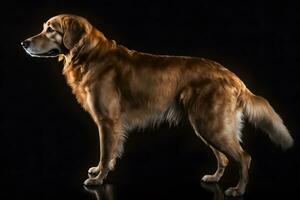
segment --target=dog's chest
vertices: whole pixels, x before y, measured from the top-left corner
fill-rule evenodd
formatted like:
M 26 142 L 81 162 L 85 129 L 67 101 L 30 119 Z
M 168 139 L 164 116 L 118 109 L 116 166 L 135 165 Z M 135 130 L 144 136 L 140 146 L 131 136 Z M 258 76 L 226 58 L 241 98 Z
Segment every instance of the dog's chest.
M 83 85 L 80 83 L 82 83 L 82 79 L 84 75 L 84 72 L 82 67 L 81 66 L 78 66 L 74 67 L 69 67 L 64 70 L 63 74 L 65 75 L 67 83 L 71 88 L 73 93 L 76 97 L 77 101 L 86 109 L 86 105 L 85 107 L 86 101 L 86 95 L 87 95 Z

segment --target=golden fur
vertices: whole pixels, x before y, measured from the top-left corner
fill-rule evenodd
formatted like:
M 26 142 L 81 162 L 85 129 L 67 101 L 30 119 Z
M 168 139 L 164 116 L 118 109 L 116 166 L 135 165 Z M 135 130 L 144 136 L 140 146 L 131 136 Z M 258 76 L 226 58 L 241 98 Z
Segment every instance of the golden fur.
M 29 47 L 25 48 L 29 54 L 44 57 L 58 56 L 64 60 L 64 67 L 63 72 L 78 101 L 86 111 L 90 113 L 99 129 L 101 154 L 98 166 L 89 169 L 89 173 L 95 175 L 88 178 L 84 184 L 89 185 L 102 184 L 108 173 L 115 166 L 116 158 L 121 156 L 124 138 L 129 130 L 134 127 L 143 127 L 150 124 L 155 125 L 165 120 L 175 124 L 184 117 L 187 117 L 198 136 L 213 150 L 218 162 L 218 168 L 214 175 L 205 175 L 202 180 L 206 182 L 214 182 L 219 181 L 228 163 L 227 156 L 238 162 L 240 166 L 240 178 L 237 186 L 226 190 L 225 195 L 236 196 L 244 194 L 248 178 L 248 169 L 250 165 L 251 158 L 240 146 L 242 123 L 244 118 L 262 128 L 274 142 L 285 148 L 292 146 L 293 140 L 280 118 L 265 99 L 252 94 L 235 74 L 216 62 L 202 58 L 154 55 L 130 50 L 108 39 L 85 19 L 77 16 L 69 15 L 59 15 L 52 18 L 45 24 L 43 32 L 38 35 L 28 39 L 31 43 Z M 47 30 L 49 26 L 54 30 Z M 49 50 L 54 47 L 54 51 Z

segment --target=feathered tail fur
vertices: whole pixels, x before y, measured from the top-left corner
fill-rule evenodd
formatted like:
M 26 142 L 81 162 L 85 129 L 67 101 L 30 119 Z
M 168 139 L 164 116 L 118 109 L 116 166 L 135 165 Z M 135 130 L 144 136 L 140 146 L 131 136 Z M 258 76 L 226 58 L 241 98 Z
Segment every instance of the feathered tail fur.
M 279 145 L 284 149 L 290 148 L 293 144 L 293 139 L 290 134 L 279 115 L 273 109 L 266 99 L 260 97 L 253 94 L 247 90 L 243 96 L 243 108 L 244 116 L 246 116 L 250 122 L 257 126 L 267 133 L 271 140 L 275 143 Z

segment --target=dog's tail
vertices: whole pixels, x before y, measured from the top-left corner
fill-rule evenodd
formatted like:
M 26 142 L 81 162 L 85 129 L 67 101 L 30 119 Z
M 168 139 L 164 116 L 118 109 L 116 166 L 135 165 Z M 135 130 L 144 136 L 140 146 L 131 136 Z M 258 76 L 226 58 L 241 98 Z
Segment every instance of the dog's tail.
M 293 144 L 293 139 L 290 134 L 279 115 L 273 109 L 266 99 L 260 97 L 253 94 L 247 89 L 242 96 L 243 108 L 243 112 L 250 122 L 257 126 L 267 133 L 271 140 L 275 143 L 279 145 L 284 149 L 290 148 Z

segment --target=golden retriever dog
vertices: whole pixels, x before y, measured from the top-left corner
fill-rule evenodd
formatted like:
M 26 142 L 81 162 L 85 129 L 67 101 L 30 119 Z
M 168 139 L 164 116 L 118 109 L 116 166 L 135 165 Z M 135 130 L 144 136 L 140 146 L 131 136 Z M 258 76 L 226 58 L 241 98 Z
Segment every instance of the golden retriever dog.
M 63 74 L 81 106 L 89 113 L 99 129 L 100 151 L 100 159 L 98 165 L 87 170 L 90 176 L 83 184 L 88 185 L 97 185 L 102 184 L 109 171 L 113 170 L 117 158 L 121 156 L 124 140 L 131 129 L 135 127 L 144 127 L 148 125 L 156 125 L 166 120 L 171 124 L 177 124 L 181 119 L 186 117 L 192 126 L 197 136 L 203 140 L 212 150 L 217 160 L 218 167 L 215 173 L 211 175 L 206 175 L 201 179 L 205 182 L 218 182 L 222 176 L 230 158 L 237 162 L 240 168 L 240 176 L 237 186 L 226 189 L 225 194 L 229 196 L 239 196 L 244 194 L 248 180 L 248 170 L 250 166 L 251 158 L 240 146 L 243 121 L 245 119 L 259 127 L 268 134 L 271 140 L 285 149 L 293 146 L 293 140 L 279 116 L 264 98 L 254 95 L 236 75 L 218 63 L 204 58 L 147 54 L 128 49 L 105 37 L 103 33 L 93 26 L 84 18 L 78 16 L 62 14 L 51 18 L 43 25 L 43 31 L 37 35 L 27 39 L 21 43 L 28 54 L 34 57 L 57 57 L 64 62 Z

